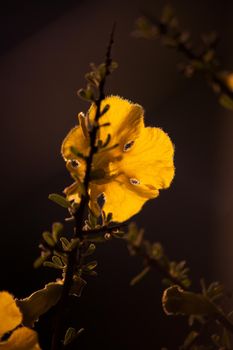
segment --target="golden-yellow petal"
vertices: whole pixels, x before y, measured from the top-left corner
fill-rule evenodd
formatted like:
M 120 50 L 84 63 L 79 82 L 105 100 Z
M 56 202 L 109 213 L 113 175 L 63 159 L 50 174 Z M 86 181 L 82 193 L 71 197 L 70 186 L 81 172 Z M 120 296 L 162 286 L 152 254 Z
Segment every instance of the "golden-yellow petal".
M 119 165 L 119 167 L 126 176 L 134 182 L 138 181 L 138 186 L 135 186 L 135 191 L 149 190 L 148 195 L 149 197 L 150 190 L 153 198 L 153 191 L 161 189 L 168 188 L 174 176 L 174 172 L 175 172 L 173 159 L 174 155 L 174 147 L 168 135 L 162 130 L 159 128 L 148 127 L 143 129 L 139 137 L 129 151 L 125 153 L 123 158 Z
M 124 176 L 119 176 L 119 177 L 110 182 L 103 185 L 91 184 L 90 191 L 90 195 L 91 199 L 90 204 L 91 209 L 98 215 L 98 207 L 97 202 L 98 196 L 102 193 L 104 193 L 105 199 L 105 203 L 103 209 L 106 214 L 111 213 L 113 214 L 113 220 L 118 222 L 122 222 L 128 219 L 139 212 L 144 204 L 148 199 L 148 197 L 143 196 L 134 191 L 134 186 L 129 187 Z
M 69 159 L 74 157 L 74 155 L 69 148 L 74 147 L 76 148 L 78 152 L 85 154 L 83 155 L 88 155 L 88 152 L 89 142 L 88 138 L 84 136 L 82 129 L 80 126 L 75 126 L 77 127 L 72 128 L 68 134 L 67 135 L 62 144 L 62 148 L 61 149 L 62 155 L 65 159 Z
M 20 327 L 13 332 L 7 340 L 1 343 L 0 344 L 0 350 L 39 350 L 41 349 L 38 342 L 38 337 L 36 332 L 26 327 Z
M 110 123 L 110 126 L 102 127 L 100 129 L 100 133 L 99 138 L 104 142 L 107 138 L 109 133 L 111 136 L 111 140 L 108 146 L 112 146 L 118 143 L 120 150 L 122 150 L 126 142 L 136 139 L 144 126 L 144 112 L 142 107 L 118 96 L 109 96 L 104 99 L 101 104 L 101 110 L 102 112 L 106 105 L 109 105 L 109 109 L 99 120 L 99 124 Z M 96 109 L 95 105 L 92 105 L 89 111 L 90 120 L 94 120 Z
M 12 330 L 19 325 L 22 321 L 22 315 L 19 309 L 16 305 L 14 298 L 11 294 L 6 291 L 2 291 L 1 293 L 0 291 L 0 338 L 6 333 Z
M 101 106 L 102 111 L 106 105 L 109 105 L 109 110 L 100 118 L 99 123 L 100 125 L 107 124 L 111 124 L 106 126 L 100 127 L 97 137 L 97 143 L 100 139 L 104 144 L 111 134 L 111 137 L 107 147 L 118 146 L 109 151 L 99 152 L 94 155 L 93 166 L 93 170 L 101 171 L 108 170 L 109 163 L 120 159 L 125 146 L 133 140 L 136 140 L 144 126 L 143 115 L 143 109 L 140 105 L 132 103 L 125 99 L 123 99 L 118 96 L 111 96 L 103 99 Z M 61 151 L 62 155 L 66 162 L 67 167 L 74 179 L 78 178 L 82 181 L 84 177 L 86 168 L 86 161 L 72 151 L 73 148 L 86 157 L 89 153 L 89 138 L 85 134 L 81 126 L 77 126 L 70 131 L 62 143 Z M 91 123 L 94 119 L 96 110 L 96 106 L 92 105 L 88 112 Z
M 89 152 L 89 140 L 84 135 L 81 127 L 77 126 L 72 129 L 71 130 L 68 134 L 64 140 L 62 144 L 61 151 L 63 157 L 66 162 L 67 167 L 73 177 L 77 176 L 78 177 L 82 180 L 85 174 L 86 164 L 85 160 L 78 156 L 74 154 L 71 149 L 72 147 L 80 153 L 84 155 L 85 156 L 87 156 Z
M 111 137 L 106 150 L 100 148 L 97 154 L 94 155 L 91 172 L 91 180 L 88 191 L 91 198 L 90 203 L 90 207 L 97 213 L 99 209 L 97 203 L 97 199 L 101 192 L 105 194 L 106 202 L 103 208 L 106 213 L 112 212 L 114 221 L 122 221 L 126 220 L 138 212 L 147 200 L 158 196 L 160 189 L 169 187 L 174 175 L 174 165 L 173 160 L 174 152 L 174 148 L 168 135 L 158 128 L 144 128 L 143 109 L 140 105 L 132 103 L 117 96 L 111 96 L 104 99 L 101 104 L 101 111 L 106 110 L 100 118 L 99 121 L 100 126 L 97 137 L 97 141 L 101 140 L 103 143 Z M 85 162 L 78 154 L 75 160 L 71 151 L 71 147 L 76 148 L 78 152 L 87 155 L 89 151 L 89 141 L 87 136 L 81 127 L 75 127 L 68 135 L 64 141 L 62 147 L 62 152 L 63 156 L 67 162 L 67 167 L 71 174 L 76 179 L 76 183 L 64 190 L 68 199 L 73 200 L 78 203 L 80 200 L 80 189 L 78 185 L 78 181 L 82 181 L 84 177 L 86 166 Z M 92 105 L 89 110 L 88 117 L 91 123 L 95 122 L 96 106 Z M 105 108 L 109 105 L 109 109 Z

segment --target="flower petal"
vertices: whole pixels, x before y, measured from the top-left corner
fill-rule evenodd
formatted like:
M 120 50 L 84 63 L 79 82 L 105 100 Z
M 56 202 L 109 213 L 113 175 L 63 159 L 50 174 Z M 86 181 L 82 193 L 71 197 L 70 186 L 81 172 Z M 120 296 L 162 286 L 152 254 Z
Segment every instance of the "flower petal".
M 62 144 L 61 150 L 63 158 L 68 159 L 69 159 L 75 156 L 74 155 L 71 151 L 70 149 L 71 147 L 75 147 L 79 152 L 85 154 L 83 155 L 88 155 L 88 152 L 89 142 L 88 138 L 84 136 L 82 129 L 80 126 L 75 126 L 77 127 L 72 128 L 68 134 L 67 135 Z
M 153 191 L 161 189 L 168 188 L 174 176 L 174 165 L 173 161 L 174 153 L 174 147 L 168 135 L 159 128 L 154 128 L 148 127 L 143 129 L 139 137 L 131 149 L 127 152 L 125 154 L 119 165 L 122 172 L 131 180 L 137 180 L 139 184 L 134 186 L 136 191 L 147 194 L 150 198 L 150 193 L 153 198 Z
M 6 291 L 2 291 L 1 293 L 0 291 L 0 338 L 6 333 L 12 330 L 22 322 L 22 315 L 19 309 L 16 305 L 14 298 L 11 294 Z
M 97 201 L 98 196 L 103 192 L 105 196 L 105 204 L 103 205 L 103 209 L 106 214 L 111 213 L 113 214 L 113 220 L 118 222 L 122 222 L 128 219 L 139 212 L 144 204 L 148 199 L 148 198 L 139 194 L 134 190 L 134 185 L 130 186 L 128 185 L 124 176 L 120 177 L 108 183 L 101 185 L 95 184 L 91 184 L 90 191 L 90 207 L 97 215 L 99 212 Z M 158 190 L 157 193 L 158 196 Z
M 144 122 L 143 117 L 144 113 L 143 109 L 140 105 L 131 103 L 131 102 L 118 96 L 109 96 L 104 99 L 101 104 L 101 110 L 102 112 L 106 105 L 110 106 L 107 112 L 100 118 L 99 123 L 100 124 L 110 123 L 110 126 L 102 127 L 100 129 L 100 133 L 99 138 L 104 142 L 107 138 L 109 133 L 111 136 L 111 141 L 109 142 L 109 146 L 112 146 L 118 143 L 121 150 L 122 150 L 125 143 L 131 140 L 135 140 L 138 136 L 144 126 Z M 96 111 L 96 106 L 92 105 L 89 111 L 89 116 L 91 120 L 94 120 Z
M 79 157 L 72 152 L 71 147 L 76 148 L 74 149 L 85 156 L 87 156 L 89 152 L 89 140 L 84 135 L 81 127 L 77 126 L 72 129 L 71 130 L 68 134 L 64 140 L 62 144 L 61 151 L 63 157 L 66 162 L 67 167 L 73 177 L 79 177 L 80 180 L 82 180 L 85 174 L 86 164 L 85 160 L 80 157 Z
M 3 350 L 39 350 L 41 349 L 38 343 L 38 337 L 36 332 L 26 327 L 22 327 L 15 330 L 5 342 L 0 343 L 0 349 Z

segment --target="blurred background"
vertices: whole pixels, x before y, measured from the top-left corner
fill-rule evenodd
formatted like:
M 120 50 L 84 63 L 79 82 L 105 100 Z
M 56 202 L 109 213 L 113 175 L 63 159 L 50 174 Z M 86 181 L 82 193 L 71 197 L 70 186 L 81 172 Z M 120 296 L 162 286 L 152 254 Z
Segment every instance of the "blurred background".
M 118 22 L 112 57 L 119 63 L 119 68 L 109 79 L 106 89 L 107 93 L 120 95 L 142 105 L 146 110 L 145 124 L 163 128 L 170 136 L 175 145 L 176 176 L 170 189 L 161 193 L 159 198 L 146 204 L 143 210 L 134 220 L 146 230 L 146 237 L 152 241 L 161 241 L 170 258 L 176 260 L 186 260 L 191 272 L 194 289 L 199 291 L 199 281 L 202 276 L 208 282 L 219 280 L 225 283 L 228 290 L 232 290 L 233 206 L 233 114 L 223 109 L 204 80 L 197 76 L 188 80 L 177 72 L 177 64 L 183 59 L 175 52 L 161 46 L 159 42 L 133 38 L 130 34 L 134 26 L 134 22 L 142 10 L 159 16 L 165 1 L 90 1 L 66 0 L 30 1 L 23 0 L 15 2 L 1 3 L 0 19 L 0 29 L 1 163 L 1 252 L 0 256 L 1 272 L 0 290 L 7 289 L 18 297 L 25 297 L 58 275 L 47 268 L 33 270 L 32 263 L 39 254 L 38 246 L 42 231 L 50 229 L 52 222 L 65 219 L 66 212 L 47 199 L 49 193 L 62 191 L 72 181 L 66 170 L 60 154 L 60 146 L 64 137 L 76 121 L 75 117 L 78 112 L 87 110 L 88 105 L 77 97 L 76 91 L 85 84 L 84 75 L 89 69 L 89 62 L 102 63 L 113 21 Z M 98 262 L 98 277 L 89 280 L 81 298 L 72 306 L 73 314 L 71 326 L 86 328 L 79 342 L 80 349 L 90 349 L 97 345 L 104 349 L 139 349 L 143 347 L 176 349 L 185 336 L 185 321 L 181 318 L 166 317 L 161 308 L 161 280 L 155 271 L 150 273 L 144 281 L 134 287 L 129 286 L 130 280 L 140 271 L 141 265 L 140 259 L 130 257 L 123 241 L 109 241 L 98 247 L 96 255 Z M 200 34 L 216 29 L 221 37 L 218 53 L 225 67 L 233 70 L 232 24 L 233 10 L 233 1 L 215 2 L 208 0 L 201 2 L 171 0 L 183 28 L 189 30 L 197 40 Z M 40 341 L 44 350 L 52 331 L 53 309 L 47 317 L 43 317 L 39 329 L 44 331 Z

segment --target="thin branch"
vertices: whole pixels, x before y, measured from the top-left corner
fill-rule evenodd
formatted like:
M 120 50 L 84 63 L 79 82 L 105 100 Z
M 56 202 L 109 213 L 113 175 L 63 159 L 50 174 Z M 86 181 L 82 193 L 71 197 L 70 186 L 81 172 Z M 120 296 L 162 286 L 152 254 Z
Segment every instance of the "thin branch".
M 174 285 L 178 285 L 179 286 L 183 289 L 187 289 L 187 287 L 183 285 L 181 281 L 175 277 L 171 275 L 169 271 L 164 267 L 156 260 L 152 258 L 151 257 L 146 251 L 143 247 L 142 245 L 138 246 L 136 246 L 132 245 L 132 248 L 135 253 L 139 256 L 142 257 L 145 262 L 146 265 L 151 267 L 155 269 L 162 277 L 170 280 Z M 130 245 L 130 242 L 127 243 Z
M 227 316 L 220 311 L 215 315 L 214 319 L 222 324 L 224 328 L 228 330 L 229 332 L 233 334 L 233 325 L 231 321 L 229 320 Z
M 107 49 L 105 59 L 106 74 L 100 82 L 99 87 L 99 94 L 98 98 L 95 102 L 96 108 L 96 112 L 94 120 L 94 124 L 92 129 L 89 134 L 90 136 L 90 151 L 88 156 L 86 160 L 86 169 L 85 176 L 83 182 L 84 187 L 86 194 L 81 196 L 80 204 L 77 210 L 74 214 L 75 222 L 74 233 L 74 237 L 83 240 L 83 232 L 82 230 L 85 212 L 89 200 L 88 191 L 88 185 L 89 187 L 91 169 L 94 155 L 97 150 L 96 146 L 95 146 L 98 128 L 98 121 L 101 115 L 100 110 L 101 101 L 104 99 L 104 89 L 106 80 L 106 76 L 110 74 L 110 66 L 112 61 L 111 56 L 111 51 L 113 43 L 115 29 L 115 25 L 114 23 L 109 42 Z M 76 268 L 79 264 L 81 260 L 81 251 L 76 248 L 70 252 L 68 257 L 68 261 L 66 273 L 63 286 L 62 294 L 57 306 L 58 307 L 56 320 L 55 323 L 55 329 L 52 340 L 52 350 L 58 350 L 63 348 L 62 344 L 61 339 L 63 332 L 63 317 L 64 311 L 73 281 L 73 276 Z
M 184 56 L 190 61 L 195 61 L 200 64 L 203 68 L 203 72 L 206 73 L 212 82 L 216 84 L 220 87 L 220 91 L 219 92 L 214 90 L 214 87 L 213 90 L 219 94 L 219 93 L 223 93 L 229 97 L 229 98 L 233 99 L 233 92 L 224 82 L 218 75 L 219 71 L 219 70 L 214 69 L 207 66 L 205 61 L 204 58 L 204 54 L 198 54 L 193 51 L 191 47 L 184 42 L 177 42 L 177 45 L 173 47 L 175 49 Z M 169 27 L 167 24 L 162 22 L 155 17 L 148 14 L 143 11 L 142 10 L 142 15 L 146 17 L 150 22 L 158 28 L 162 36 L 170 35 L 173 40 L 175 38 L 174 37 L 169 34 Z M 177 31 L 175 37 L 177 38 L 181 37 L 182 33 L 181 31 Z
M 89 236 L 91 237 L 95 236 L 94 237 L 99 235 L 102 234 L 110 233 L 127 226 L 129 224 L 125 223 L 120 223 L 122 224 L 118 224 L 109 226 L 106 225 L 99 228 L 98 229 L 82 230 L 82 234 L 88 238 Z

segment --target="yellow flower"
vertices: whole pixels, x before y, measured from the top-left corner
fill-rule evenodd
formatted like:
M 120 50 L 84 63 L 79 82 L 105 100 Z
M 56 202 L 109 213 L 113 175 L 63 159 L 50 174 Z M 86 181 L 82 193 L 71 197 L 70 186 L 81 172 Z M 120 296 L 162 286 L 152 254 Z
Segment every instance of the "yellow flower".
M 15 330 L 14 329 L 22 323 L 22 315 L 14 300 L 13 296 L 6 291 L 2 291 L 0 294 L 0 350 L 40 350 L 40 345 L 39 347 L 37 333 L 31 329 L 26 327 L 20 327 Z M 14 330 L 6 341 L 1 341 L 2 336 L 10 331 Z
M 117 96 L 110 96 L 103 100 L 101 106 L 101 112 L 109 104 L 109 109 L 101 117 L 99 121 L 99 125 L 108 124 L 99 128 L 96 145 L 109 141 L 106 147 L 100 148 L 94 156 L 91 174 L 91 180 L 89 186 L 90 206 L 95 213 L 99 212 L 98 199 L 102 193 L 105 201 L 103 207 L 106 214 L 112 212 L 114 221 L 122 222 L 139 212 L 145 202 L 150 199 L 157 197 L 160 189 L 168 188 L 174 176 L 174 166 L 173 162 L 174 148 L 168 135 L 159 128 L 147 127 L 144 126 L 144 112 L 141 106 L 130 102 Z M 84 118 L 81 123 L 70 131 L 63 142 L 61 150 L 69 171 L 76 182 L 64 190 L 69 200 L 73 200 L 78 203 L 80 200 L 80 191 L 79 182 L 82 181 L 85 175 L 86 165 L 85 160 L 78 153 L 74 154 L 73 149 L 75 149 L 86 157 L 89 153 L 90 147 L 89 137 L 82 126 Z M 95 105 L 91 105 L 85 120 L 86 125 L 93 122 L 96 109 Z M 111 135 L 110 141 L 108 135 Z

